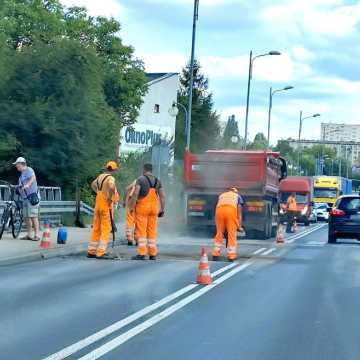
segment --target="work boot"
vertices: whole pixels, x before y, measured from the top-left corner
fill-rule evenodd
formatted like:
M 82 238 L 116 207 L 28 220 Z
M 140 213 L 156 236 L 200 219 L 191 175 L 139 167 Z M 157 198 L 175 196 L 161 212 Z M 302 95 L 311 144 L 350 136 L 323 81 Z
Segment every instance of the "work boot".
M 156 260 L 156 256 L 152 256 L 154 255 L 150 256 L 149 255 L 149 260 Z
M 237 259 L 228 258 L 228 260 L 227 258 L 228 262 L 233 262 Z
M 96 255 L 94 254 L 87 253 L 87 258 L 96 258 Z
M 214 256 L 213 254 L 212 259 L 212 261 L 219 261 L 220 260 L 220 256 Z
M 135 255 L 137 256 L 133 256 L 132 259 L 133 260 L 145 260 L 145 255 Z

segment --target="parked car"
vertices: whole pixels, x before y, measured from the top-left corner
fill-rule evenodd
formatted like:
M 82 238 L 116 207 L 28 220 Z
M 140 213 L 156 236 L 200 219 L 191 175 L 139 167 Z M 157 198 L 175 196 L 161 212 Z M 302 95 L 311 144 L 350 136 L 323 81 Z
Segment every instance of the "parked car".
M 329 208 L 328 204 L 317 204 L 315 203 L 314 209 L 318 221 L 328 221 L 329 217 L 329 212 L 330 206 Z
M 341 196 L 336 202 L 334 208 L 332 208 L 330 212 L 329 220 L 328 243 L 335 243 L 337 239 L 342 238 L 348 238 L 355 239 L 360 241 L 360 195 L 347 195 L 345 196 Z

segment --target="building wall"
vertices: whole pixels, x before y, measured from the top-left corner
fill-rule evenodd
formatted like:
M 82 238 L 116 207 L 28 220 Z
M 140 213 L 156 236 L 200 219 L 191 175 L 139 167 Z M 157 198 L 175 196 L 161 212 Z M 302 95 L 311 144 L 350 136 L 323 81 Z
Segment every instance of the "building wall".
M 148 83 L 149 88 L 147 94 L 141 107 L 137 121 L 133 126 L 122 128 L 120 136 L 120 153 L 126 153 L 134 151 L 142 151 L 154 144 L 157 139 L 170 139 L 175 137 L 175 128 L 176 118 L 171 116 L 168 112 L 172 105 L 177 99 L 177 92 L 179 84 L 178 74 L 171 73 Z
M 345 124 L 325 123 L 321 123 L 321 140 L 326 141 L 337 141 L 360 142 L 360 125 L 352 124 Z M 348 156 L 354 164 L 360 156 L 360 146 L 356 145 L 342 146 L 335 145 L 333 146 L 336 150 L 338 155 L 345 157 L 346 151 L 348 152 Z

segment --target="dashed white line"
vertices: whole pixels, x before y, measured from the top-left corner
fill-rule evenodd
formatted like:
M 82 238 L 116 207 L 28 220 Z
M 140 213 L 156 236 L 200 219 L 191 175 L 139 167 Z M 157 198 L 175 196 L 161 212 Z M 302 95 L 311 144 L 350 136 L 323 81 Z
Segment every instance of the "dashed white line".
M 261 254 L 262 256 L 265 255 L 265 256 L 268 255 L 278 249 L 275 248 L 271 248 Z
M 265 248 L 261 248 L 257 250 L 252 253 L 252 255 L 256 255 L 264 251 L 265 250 L 267 249 Z
M 296 235 L 295 235 L 289 239 L 285 239 L 285 243 L 292 243 L 294 242 L 298 239 L 306 236 L 316 231 L 325 226 L 326 225 L 322 224 L 314 228 Z

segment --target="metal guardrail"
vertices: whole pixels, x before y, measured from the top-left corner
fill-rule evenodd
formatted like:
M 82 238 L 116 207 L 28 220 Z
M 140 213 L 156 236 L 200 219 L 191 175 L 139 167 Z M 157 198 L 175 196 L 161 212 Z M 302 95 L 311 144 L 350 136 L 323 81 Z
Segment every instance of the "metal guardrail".
M 70 213 L 75 213 L 76 211 L 76 201 L 41 201 L 40 206 L 40 215 L 45 214 L 49 214 Z M 84 202 L 80 202 L 80 212 L 89 215 L 93 215 L 94 211 L 94 209 L 85 203 Z
M 41 199 L 45 201 L 61 201 L 62 199 L 62 195 L 61 188 L 59 187 L 54 187 L 38 186 Z M 10 196 L 10 190 L 8 186 L 4 185 L 0 185 L 0 201 L 5 201 L 9 200 Z

